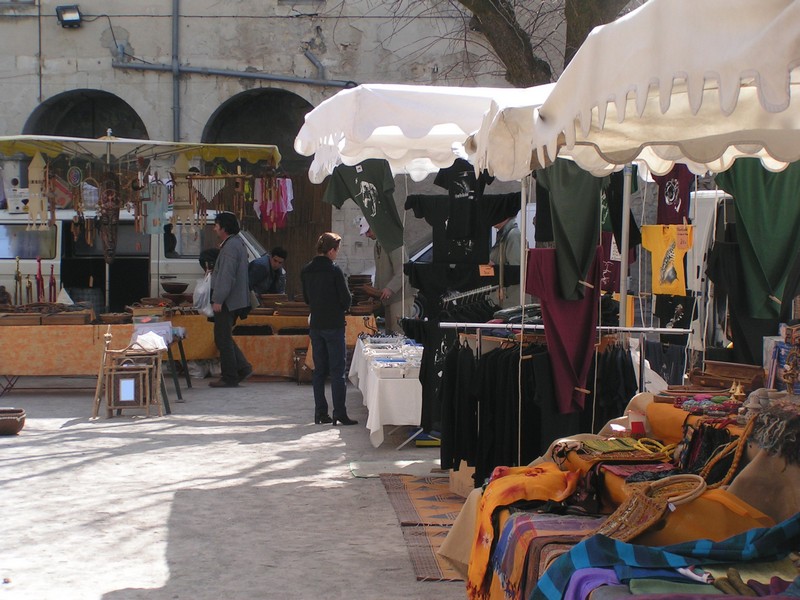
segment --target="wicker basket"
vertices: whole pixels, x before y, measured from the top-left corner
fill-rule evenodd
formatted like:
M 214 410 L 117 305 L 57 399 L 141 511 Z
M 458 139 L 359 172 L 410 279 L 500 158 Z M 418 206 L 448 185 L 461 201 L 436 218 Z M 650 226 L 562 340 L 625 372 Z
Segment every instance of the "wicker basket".
M 690 502 L 701 495 L 706 490 L 706 482 L 701 476 L 692 474 L 681 474 L 666 477 L 653 482 L 629 484 L 630 494 L 595 533 L 604 535 L 619 541 L 628 542 L 660 521 L 670 506 L 676 506 Z

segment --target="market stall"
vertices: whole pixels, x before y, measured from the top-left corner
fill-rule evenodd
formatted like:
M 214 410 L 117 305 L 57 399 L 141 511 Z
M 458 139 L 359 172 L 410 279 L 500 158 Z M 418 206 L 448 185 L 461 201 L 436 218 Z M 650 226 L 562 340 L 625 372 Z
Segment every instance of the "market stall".
M 13 177 L 7 173 L 5 181 L 8 208 L 0 211 L 0 282 L 10 294 L 13 305 L 55 301 L 61 287 L 69 289 L 73 300 L 90 300 L 115 311 L 142 298 L 161 294 L 161 281 L 194 281 L 200 274 L 197 258 L 202 250 L 214 243 L 209 214 L 219 210 L 233 211 L 241 220 L 247 210 L 257 210 L 265 201 L 277 205 L 275 198 L 257 193 L 270 186 L 281 155 L 273 145 L 180 143 L 116 138 L 110 135 L 99 139 L 24 135 L 0 137 L 0 155 L 18 162 L 28 173 Z M 167 247 L 167 229 L 173 236 L 173 247 Z M 47 288 L 41 278 L 49 275 L 41 269 L 50 270 Z
M 779 170 L 798 159 L 800 115 L 797 111 L 798 7 L 795 2 L 664 2 L 653 0 L 618 21 L 594 30 L 543 104 L 523 108 L 495 106 L 470 146 L 477 166 L 508 180 L 526 176 L 533 169 L 551 164 L 557 156 L 569 158 L 596 175 L 615 171 L 634 160 L 660 175 L 669 171 L 676 162 L 687 164 L 694 172 L 725 171 L 740 157 L 757 157 L 766 169 Z M 757 413 L 737 412 L 736 404 L 697 408 L 702 402 L 686 389 L 687 403 L 673 396 L 662 409 L 646 411 L 652 426 L 647 435 L 658 438 L 658 446 L 637 445 L 652 454 L 668 445 L 665 437 L 686 443 L 686 436 L 702 429 L 709 447 L 692 469 L 714 488 L 732 482 L 727 494 L 716 488 L 665 514 L 666 523 L 653 527 L 649 536 L 633 537 L 643 545 L 671 544 L 681 534 L 685 545 L 673 551 L 697 558 L 687 540 L 709 537 L 712 541 L 701 543 L 704 557 L 719 545 L 732 553 L 746 547 L 744 540 L 773 535 L 786 526 L 796 532 L 796 522 L 778 522 L 797 513 L 797 502 L 785 496 L 770 504 L 754 490 L 762 468 L 781 480 L 781 487 L 797 488 L 795 450 L 789 450 L 798 411 L 773 401 L 766 390 L 747 405 Z M 506 597 L 561 598 L 576 569 L 622 564 L 645 566 L 626 557 L 643 557 L 648 549 L 593 535 L 566 557 L 536 571 L 533 581 L 521 582 L 502 569 L 517 564 L 489 554 L 486 528 L 470 536 L 468 592 L 471 598 Z M 560 464 L 562 473 L 592 475 L 598 453 L 611 463 L 627 453 L 608 437 L 630 438 L 631 430 L 609 430 L 596 444 L 580 439 L 564 439 L 563 452 L 543 456 Z M 615 485 L 622 469 L 610 470 L 595 481 L 610 500 L 630 511 L 623 515 L 611 514 L 631 532 L 644 517 L 652 527 L 662 521 L 651 498 L 633 498 L 635 487 Z M 529 555 L 516 544 L 520 538 L 502 536 L 500 543 L 538 568 L 551 563 Z M 487 490 L 477 502 L 492 504 L 508 484 L 501 478 L 518 473 L 501 469 L 494 475 L 499 491 Z M 686 469 L 679 451 L 665 451 L 663 461 L 669 468 Z M 464 552 L 465 542 L 448 538 L 447 551 Z M 745 439 L 764 452 L 747 457 Z M 577 460 L 576 452 L 591 447 L 588 461 Z M 770 546 L 778 559 L 786 555 L 787 547 Z M 612 563 L 595 560 L 604 550 L 614 557 Z M 714 509 L 702 504 L 713 495 L 719 501 Z M 576 502 L 586 497 L 586 487 L 581 494 L 565 494 Z M 704 414 L 699 428 L 688 414 Z M 523 497 L 539 500 L 533 485 Z M 607 114 L 608 104 L 615 104 L 617 119 Z M 725 395 L 709 390 L 703 401 Z M 779 463 L 777 470 L 765 462 L 767 455 Z M 741 426 L 723 434 L 726 422 Z M 653 558 L 668 549 L 652 549 Z M 464 524 L 477 522 L 466 515 Z M 715 464 L 725 457 L 726 467 Z M 558 500 L 550 489 L 546 496 Z

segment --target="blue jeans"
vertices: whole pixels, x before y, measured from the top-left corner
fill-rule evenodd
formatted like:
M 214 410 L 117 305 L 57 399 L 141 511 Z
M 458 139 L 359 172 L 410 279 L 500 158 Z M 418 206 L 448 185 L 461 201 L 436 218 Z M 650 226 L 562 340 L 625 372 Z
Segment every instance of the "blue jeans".
M 326 376 L 330 376 L 333 408 L 333 416 L 342 417 L 347 415 L 345 406 L 346 384 L 346 345 L 344 328 L 332 329 L 312 329 L 308 332 L 312 343 L 312 355 L 314 363 L 314 369 L 312 382 L 313 388 L 316 414 L 328 414 L 328 405 L 325 393 Z

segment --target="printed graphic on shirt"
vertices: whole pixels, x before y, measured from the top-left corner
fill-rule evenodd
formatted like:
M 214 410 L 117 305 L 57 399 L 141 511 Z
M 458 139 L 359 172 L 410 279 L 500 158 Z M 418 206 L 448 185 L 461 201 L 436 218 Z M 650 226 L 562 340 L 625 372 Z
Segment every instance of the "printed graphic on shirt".
M 659 273 L 659 280 L 662 285 L 670 284 L 677 280 L 677 273 L 674 262 L 675 256 L 675 248 L 676 242 L 673 241 L 666 250 Z
M 642 227 L 642 244 L 644 248 L 651 252 L 652 284 L 652 292 L 658 294 L 667 294 L 684 296 L 686 292 L 686 287 L 684 265 L 684 256 L 693 243 L 693 226 L 663 225 L 649 225 Z
M 378 201 L 378 191 L 375 185 L 368 181 L 362 181 L 360 183 L 360 192 L 354 201 L 362 206 L 363 214 L 368 217 L 374 217 L 377 215 Z

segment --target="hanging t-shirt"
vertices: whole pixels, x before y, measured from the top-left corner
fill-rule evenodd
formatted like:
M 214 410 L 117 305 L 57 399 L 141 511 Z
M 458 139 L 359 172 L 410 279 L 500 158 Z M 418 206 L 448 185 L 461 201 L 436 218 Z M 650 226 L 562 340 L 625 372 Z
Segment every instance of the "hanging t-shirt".
M 601 290 L 608 292 L 620 292 L 620 281 L 621 253 L 612 232 L 604 230 L 601 234 L 602 257 L 601 270 Z M 636 254 L 635 249 L 631 249 L 628 258 L 628 265 L 632 264 L 636 259 Z
M 349 198 L 358 205 L 381 246 L 389 252 L 403 245 L 403 226 L 393 197 L 394 181 L 388 162 L 382 159 L 368 159 L 354 166 L 338 165 L 334 169 L 323 197 L 323 201 L 340 209 Z
M 473 229 L 467 237 L 456 239 L 448 235 L 448 224 L 452 217 L 450 197 L 441 195 L 426 195 L 412 194 L 407 197 L 404 209 L 413 211 L 415 218 L 423 218 L 433 227 L 433 262 L 455 264 L 484 264 L 488 262 L 491 243 L 491 225 L 518 213 L 520 205 L 520 192 L 508 194 L 483 196 L 476 202 L 476 217 L 472 222 Z
M 659 319 L 660 328 L 685 329 L 690 329 L 695 311 L 695 299 L 691 296 L 679 296 L 656 294 L 652 313 Z M 662 343 L 669 343 L 685 346 L 688 340 L 688 334 L 661 334 L 660 339 Z
M 556 250 L 549 248 L 536 248 L 529 250 L 527 269 L 526 292 L 540 299 L 548 350 L 551 358 L 558 407 L 561 414 L 583 410 L 586 394 L 587 378 L 594 354 L 594 341 L 597 324 L 600 289 L 600 263 L 601 249 L 596 246 L 594 258 L 586 276 L 592 287 L 587 286 L 583 298 L 576 300 L 565 300 L 560 298 L 553 283 L 556 272 Z
M 440 170 L 434 180 L 434 184 L 447 190 L 450 201 L 450 216 L 447 223 L 446 230 L 447 237 L 452 240 L 468 238 L 475 231 L 475 220 L 479 218 L 477 202 L 482 196 L 485 186 L 494 179 L 485 171 L 476 177 L 474 167 L 467 161 L 458 157 L 451 167 Z
M 601 206 L 601 222 L 603 231 L 612 231 L 618 248 L 622 247 L 622 225 L 624 190 L 624 173 L 620 171 L 609 175 L 609 181 L 607 186 L 603 191 Z M 634 249 L 641 244 L 641 234 L 632 211 L 629 214 L 629 236 L 628 243 L 630 248 Z M 637 191 L 638 185 L 637 170 L 634 165 L 631 181 L 631 192 Z
M 737 235 L 739 242 L 744 279 L 743 283 L 749 306 L 749 316 L 760 318 L 777 318 L 781 307 L 775 299 L 782 297 L 791 261 L 800 251 L 800 203 L 796 200 L 800 187 L 800 162 L 790 163 L 783 171 L 775 173 L 765 170 L 759 159 L 751 158 L 737 159 L 730 169 L 715 176 L 715 180 L 718 186 L 733 196 L 736 213 Z
M 537 182 L 549 191 L 553 230 L 556 253 L 557 279 L 561 297 L 568 300 L 581 299 L 586 289 L 580 282 L 584 280 L 595 257 L 595 252 L 599 242 L 600 216 L 600 193 L 606 182 L 605 178 L 595 177 L 570 160 L 559 158 L 550 166 L 536 171 Z
M 657 224 L 683 224 L 688 217 L 689 201 L 689 196 L 694 180 L 694 176 L 684 164 L 676 163 L 673 168 L 667 175 L 659 176 L 654 175 L 653 178 L 658 185 Z
M 724 242 L 717 240 L 708 255 L 708 277 L 714 284 L 715 297 L 718 302 L 727 298 L 730 315 L 729 323 L 732 336 L 734 362 L 746 364 L 762 364 L 763 352 L 763 337 L 776 335 L 778 328 L 778 318 L 766 319 L 750 317 L 747 303 L 747 285 L 743 277 L 743 271 L 741 263 L 740 247 L 738 243 Z
M 692 225 L 694 229 L 694 243 L 691 249 L 686 254 L 686 269 L 687 289 L 700 293 L 704 293 L 704 284 L 706 280 L 706 271 L 707 255 L 712 243 L 718 203 L 722 201 L 722 193 L 716 197 L 694 194 L 691 198 L 690 212 Z
M 476 218 L 474 222 L 477 228 L 473 236 L 456 239 L 451 239 L 447 234 L 447 227 L 450 216 L 450 200 L 448 196 L 440 195 L 409 195 L 404 206 L 406 210 L 412 210 L 415 218 L 423 218 L 432 228 L 433 250 L 433 263 L 456 263 L 483 264 L 487 262 L 490 243 L 490 223 L 485 223 L 478 227 L 479 222 Z
M 538 183 L 538 178 L 535 186 L 536 201 L 535 228 L 534 239 L 537 247 L 543 247 L 543 244 L 551 244 L 553 241 L 553 229 L 550 202 L 550 196 L 547 188 Z
M 652 292 L 656 294 L 666 294 L 682 296 L 686 295 L 686 286 L 684 266 L 684 256 L 693 243 L 693 227 L 689 225 L 648 225 L 642 227 L 642 244 L 651 254 L 652 278 Z

